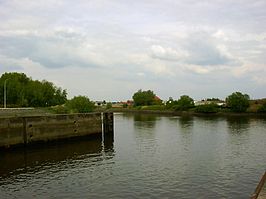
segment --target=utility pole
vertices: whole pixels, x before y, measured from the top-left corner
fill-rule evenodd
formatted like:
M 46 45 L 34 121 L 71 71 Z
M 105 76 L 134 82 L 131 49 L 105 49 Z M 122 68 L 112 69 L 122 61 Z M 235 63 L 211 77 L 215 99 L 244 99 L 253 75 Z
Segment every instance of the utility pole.
M 6 108 L 6 100 L 7 96 L 6 89 L 6 84 L 8 79 L 5 79 L 4 84 L 4 108 Z

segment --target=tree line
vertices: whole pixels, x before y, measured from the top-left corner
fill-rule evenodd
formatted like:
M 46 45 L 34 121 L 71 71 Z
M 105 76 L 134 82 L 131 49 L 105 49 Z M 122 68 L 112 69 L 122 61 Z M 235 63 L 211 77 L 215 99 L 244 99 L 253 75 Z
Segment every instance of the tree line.
M 37 80 L 33 80 L 27 76 L 23 73 L 11 72 L 13 73 L 5 73 L 1 76 L 0 81 L 0 87 L 4 89 L 0 89 L 0 103 L 3 104 L 5 99 L 4 98 L 5 93 L 6 96 L 7 107 L 46 107 L 64 104 L 67 100 L 67 94 L 66 90 L 56 86 L 51 82 L 45 80 L 41 81 Z
M 187 111 L 191 110 L 196 112 L 207 113 L 213 113 L 221 111 L 224 112 L 228 111 L 237 112 L 246 112 L 252 103 L 248 94 L 244 94 L 240 92 L 235 92 L 227 96 L 223 105 L 219 105 L 220 100 L 217 98 L 211 98 L 207 99 L 208 103 L 195 106 L 194 100 L 190 96 L 186 95 L 182 95 L 179 99 L 175 100 L 171 97 L 169 99 L 164 105 L 162 101 L 158 101 L 154 92 L 150 90 L 145 91 L 139 90 L 132 96 L 134 103 L 134 107 L 146 106 L 161 105 L 159 109 L 166 109 L 176 111 Z M 258 106 L 257 112 L 266 112 L 266 100 L 264 103 L 259 105 Z
M 56 86 L 53 83 L 46 80 L 38 81 L 40 80 L 34 80 L 23 73 L 12 72 L 10 73 L 4 73 L 0 78 L 0 87 L 3 89 L 0 89 L 0 103 L 4 105 L 5 97 L 7 107 L 17 108 L 22 107 L 50 107 L 49 110 L 55 113 L 82 113 L 91 112 L 95 109 L 94 103 L 88 97 L 84 96 L 76 96 L 69 100 L 67 98 L 67 92 L 66 90 Z
M 67 100 L 67 92 L 66 90 L 56 86 L 51 82 L 44 80 L 41 81 L 37 80 L 32 80 L 32 78 L 28 77 L 23 73 L 11 72 L 13 73 L 4 73 L 0 78 L 0 88 L 0 103 L 4 105 L 4 96 L 6 95 L 7 107 L 55 107 L 54 109 L 56 113 L 92 112 L 95 108 L 94 102 L 85 96 L 74 96 L 71 100 Z M 164 109 L 176 111 L 188 111 L 190 110 L 205 113 L 211 113 L 221 111 L 246 112 L 251 103 L 250 98 L 248 94 L 243 94 L 240 92 L 234 92 L 227 97 L 223 106 L 218 105 L 216 102 L 221 101 L 217 98 L 206 99 L 211 103 L 195 106 L 194 101 L 189 95 L 183 95 L 178 99 L 174 99 L 170 97 L 168 101 L 164 103 L 160 100 L 152 90 L 141 90 L 141 89 L 133 94 L 133 106 L 139 109 L 144 107 L 150 109 Z M 257 112 L 266 112 L 266 99 L 263 104 L 259 104 L 258 107 Z M 111 105 L 107 107 L 111 109 Z

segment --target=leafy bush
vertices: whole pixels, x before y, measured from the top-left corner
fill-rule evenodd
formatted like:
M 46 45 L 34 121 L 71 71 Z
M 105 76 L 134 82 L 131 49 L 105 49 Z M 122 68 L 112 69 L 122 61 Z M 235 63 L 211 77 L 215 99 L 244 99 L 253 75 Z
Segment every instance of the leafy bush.
M 70 111 L 67 109 L 68 108 L 62 105 L 57 105 L 59 106 L 55 106 L 51 108 L 54 113 L 57 114 L 66 114 Z
M 135 93 L 134 92 L 133 98 L 132 96 L 134 102 L 134 106 L 140 106 L 153 105 L 155 102 L 155 96 L 156 96 L 153 91 L 149 90 L 145 91 L 139 90 Z
M 243 94 L 239 92 L 234 92 L 236 93 L 233 93 L 226 98 L 226 103 L 227 105 L 232 111 L 237 112 L 245 112 L 249 106 L 249 99 L 250 99 L 248 95 L 247 94 Z
M 194 100 L 188 96 L 186 95 L 182 95 L 184 96 L 181 96 L 179 100 L 178 99 L 176 103 L 174 103 L 173 108 L 176 111 L 185 111 L 189 109 L 194 107 Z
M 95 108 L 94 104 L 90 99 L 85 96 L 75 96 L 74 98 L 70 100 L 66 103 L 66 107 L 71 111 L 69 112 L 76 113 L 83 113 L 92 112 L 94 109 Z
M 168 101 L 167 100 L 165 107 L 166 105 L 166 109 L 173 109 L 174 106 L 177 105 L 177 100 L 173 100 L 173 99 L 171 96 Z
M 201 113 L 215 113 L 219 111 L 217 110 L 219 110 L 217 105 L 213 103 L 209 104 L 208 104 L 196 106 L 195 111 Z
M 106 109 L 111 109 L 112 107 L 112 103 L 110 102 L 108 102 L 106 106 Z
M 266 113 L 266 102 L 258 108 L 257 112 L 262 113 Z

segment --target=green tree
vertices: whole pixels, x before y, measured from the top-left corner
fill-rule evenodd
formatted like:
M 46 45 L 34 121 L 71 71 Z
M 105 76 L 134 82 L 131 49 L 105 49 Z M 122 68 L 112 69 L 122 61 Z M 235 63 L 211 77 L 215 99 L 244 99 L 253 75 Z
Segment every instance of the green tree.
M 24 105 L 26 100 L 25 91 L 26 87 L 30 80 L 25 74 L 21 73 L 17 73 L 13 72 L 15 73 L 3 73 L 0 79 L 0 87 L 1 85 L 0 93 L 0 97 L 1 105 L 3 102 L 4 90 L 1 88 L 4 88 L 4 84 L 6 83 L 7 104 L 7 105 L 18 106 L 22 106 Z
M 66 106 L 71 112 L 78 113 L 83 113 L 92 112 L 94 110 L 95 106 L 94 107 L 94 102 L 90 101 L 90 99 L 88 97 L 84 96 L 75 96 L 75 97 L 68 101 L 67 100 Z
M 174 108 L 177 104 L 177 100 L 173 100 L 172 96 L 171 98 L 170 96 L 168 100 L 166 103 L 166 108 L 169 109 L 173 109 L 173 106 Z
M 10 73 L 5 73 L 1 76 L 0 81 L 0 87 L 3 88 L 6 81 L 7 104 L 8 106 L 17 107 L 26 107 L 24 106 L 41 107 L 59 105 L 64 104 L 67 99 L 67 94 L 66 90 L 63 90 L 59 87 L 57 87 L 51 82 L 44 80 L 43 81 L 33 80 L 25 75 L 24 73 L 19 73 L 14 72 Z M 4 94 L 3 89 L 0 89 L 0 101 L 2 105 L 3 99 Z
M 135 93 L 134 92 L 133 98 L 132 96 L 134 103 L 134 105 L 137 106 L 142 106 L 153 105 L 155 102 L 155 97 L 156 95 L 152 92 L 154 91 L 149 90 L 145 91 L 139 90 Z
M 240 92 L 234 92 L 226 98 L 226 103 L 229 108 L 233 111 L 236 112 L 245 112 L 249 106 L 249 95 L 245 94 L 243 94 Z
M 178 111 L 185 111 L 189 109 L 194 107 L 194 100 L 190 97 L 186 95 L 182 95 L 184 96 L 181 96 L 179 100 L 178 99 L 173 108 Z

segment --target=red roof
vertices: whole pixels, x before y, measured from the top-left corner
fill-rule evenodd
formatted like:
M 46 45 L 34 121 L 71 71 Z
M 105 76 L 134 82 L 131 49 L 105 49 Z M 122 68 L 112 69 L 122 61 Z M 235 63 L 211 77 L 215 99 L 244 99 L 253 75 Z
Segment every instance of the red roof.
M 157 96 L 156 96 L 153 98 L 157 101 L 161 101 L 161 99 Z

